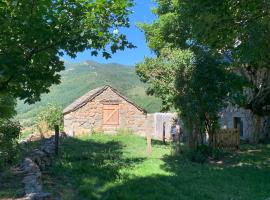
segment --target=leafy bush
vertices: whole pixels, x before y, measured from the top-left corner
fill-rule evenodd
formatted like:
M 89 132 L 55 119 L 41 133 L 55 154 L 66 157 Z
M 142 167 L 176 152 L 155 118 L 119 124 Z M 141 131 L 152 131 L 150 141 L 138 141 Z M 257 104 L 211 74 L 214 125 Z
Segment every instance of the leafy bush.
M 224 150 L 215 148 L 212 148 L 206 145 L 199 145 L 195 151 L 188 151 L 184 154 L 189 160 L 193 162 L 202 163 L 206 162 L 209 158 L 216 160 L 218 160 L 224 157 L 228 152 Z
M 4 167 L 7 164 L 12 164 L 18 157 L 18 144 L 17 140 L 19 136 L 21 129 L 21 127 L 19 123 L 8 120 L 0 120 L 0 168 Z
M 1 119 L 8 119 L 12 117 L 16 114 L 15 108 L 16 104 L 16 100 L 12 95 L 4 93 L 5 94 L 1 93 L 0 94 L 0 107 Z
M 62 107 L 57 105 L 50 104 L 42 110 L 36 118 L 35 121 L 35 126 L 37 130 L 40 134 L 42 136 L 49 131 L 53 131 L 55 125 L 59 125 L 60 130 L 63 130 L 63 109 Z

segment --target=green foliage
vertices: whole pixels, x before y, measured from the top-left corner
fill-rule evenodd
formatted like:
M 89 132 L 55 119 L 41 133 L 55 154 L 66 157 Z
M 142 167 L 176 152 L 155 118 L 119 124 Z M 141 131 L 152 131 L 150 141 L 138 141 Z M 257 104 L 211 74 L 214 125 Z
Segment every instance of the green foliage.
M 181 117 L 184 121 L 186 126 L 191 132 L 195 127 L 199 128 L 204 125 L 206 118 L 211 121 L 211 125 L 212 127 L 217 124 L 218 114 L 222 107 L 230 100 L 234 99 L 241 86 L 238 76 L 230 70 L 222 59 L 214 55 L 210 52 L 198 49 L 195 54 L 190 50 L 183 50 L 166 48 L 159 51 L 160 55 L 156 58 L 146 58 L 145 61 L 137 66 L 137 73 L 141 78 L 141 80 L 149 84 L 148 93 L 160 97 L 162 101 L 164 108 L 167 109 L 173 106 L 178 110 Z
M 190 48 L 194 51 L 199 46 L 212 51 L 215 54 L 223 55 L 229 62 L 234 71 L 240 74 L 250 82 L 249 101 L 245 103 L 245 108 L 251 109 L 256 114 L 261 115 L 265 115 L 269 114 L 269 109 L 267 110 L 270 100 L 270 88 L 268 87 L 270 83 L 270 67 L 269 63 L 270 57 L 269 53 L 270 47 L 270 13 L 268 9 L 270 5 L 268 1 L 254 0 L 242 0 L 238 1 L 228 0 L 221 1 L 209 0 L 200 0 L 196 1 L 184 0 L 156 0 L 157 8 L 153 11 L 158 17 L 152 24 L 139 24 L 145 33 L 149 47 L 159 55 L 161 50 L 165 47 L 185 49 Z
M 0 196 L 1 199 L 10 199 L 8 198 L 15 199 L 21 197 L 24 192 L 24 186 L 22 182 L 23 176 L 22 178 L 22 174 L 18 174 L 13 168 L 5 168 L 4 170 L 0 172 L 1 179 Z
M 19 136 L 21 129 L 21 127 L 19 123 L 8 120 L 0 120 L 0 168 L 1 168 L 8 164 L 12 164 L 17 158 L 18 154 L 18 145 L 17 140 Z
M 8 94 L 1 94 L 0 92 L 0 119 L 8 119 L 12 117 L 16 114 L 15 108 L 16 104 L 16 100 L 12 95 Z
M 162 110 L 168 110 L 174 106 L 178 108 L 175 104 L 175 96 L 179 90 L 175 86 L 175 82 L 177 78 L 177 70 L 182 67 L 182 68 L 187 67 L 192 67 L 193 63 L 194 57 L 192 52 L 188 50 L 180 51 L 172 51 L 166 48 L 161 51 L 159 57 L 155 58 L 146 58 L 144 62 L 136 66 L 136 71 L 138 75 L 142 81 L 148 83 L 147 93 L 151 95 L 155 95 L 157 97 L 161 98 L 163 107 Z M 187 75 L 183 74 L 184 78 Z
M 192 162 L 199 163 L 205 163 L 211 161 L 219 161 L 223 159 L 231 153 L 231 151 L 224 149 L 219 149 L 210 147 L 206 145 L 198 145 L 196 149 L 191 151 L 190 149 L 185 148 L 182 150 L 182 154 L 183 158 L 186 158 Z
M 129 27 L 128 16 L 132 10 L 128 9 L 133 5 L 130 0 L 97 0 L 93 1 L 85 0 L 54 0 L 32 1 L 27 0 L 15 1 L 4 0 L 0 2 L 0 22 L 1 26 L 0 37 L 0 76 L 0 93 L 9 92 L 16 98 L 18 97 L 28 103 L 33 103 L 40 100 L 40 94 L 49 92 L 49 86 L 60 83 L 60 76 L 59 72 L 64 69 L 64 63 L 59 58 L 65 54 L 75 58 L 77 52 L 81 52 L 85 50 L 90 50 L 92 55 L 97 55 L 99 50 L 104 58 L 109 58 L 112 53 L 127 48 L 135 47 L 127 41 L 126 36 L 115 31 L 122 27 Z
M 39 132 L 42 133 L 47 130 L 43 130 L 45 127 L 45 129 L 48 128 L 48 130 L 53 131 L 55 127 L 55 125 L 58 125 L 61 131 L 62 129 L 63 131 L 63 108 L 60 106 L 49 104 L 38 114 L 36 119 L 35 121 L 35 125 Z
M 16 117 L 23 125 L 28 127 L 33 125 L 34 118 L 50 103 L 62 106 L 63 108 L 67 106 L 82 95 L 91 90 L 108 84 L 120 91 L 121 93 L 129 98 L 143 108 L 150 112 L 156 112 L 160 111 L 160 106 L 161 104 L 160 99 L 148 96 L 145 91 L 147 85 L 141 82 L 135 72 L 134 68 L 113 63 L 114 64 L 101 64 L 90 61 L 79 63 L 65 63 L 66 70 L 61 73 L 61 84 L 50 87 L 50 93 L 42 95 L 41 101 L 31 105 L 24 104 L 24 101 L 18 101 L 17 110 L 17 115 Z

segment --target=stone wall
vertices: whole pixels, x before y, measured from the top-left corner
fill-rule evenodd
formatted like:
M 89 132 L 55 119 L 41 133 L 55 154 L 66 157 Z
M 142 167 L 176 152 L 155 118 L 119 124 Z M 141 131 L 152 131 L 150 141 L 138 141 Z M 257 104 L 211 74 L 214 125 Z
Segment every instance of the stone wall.
M 171 138 L 171 129 L 173 121 L 173 119 L 177 118 L 177 114 L 175 113 L 154 113 L 152 114 L 148 114 L 147 117 L 148 124 L 147 125 L 148 130 L 154 139 L 162 140 L 163 136 L 163 123 L 165 123 L 165 136 L 166 140 L 170 140 Z
M 234 128 L 234 118 L 237 117 L 241 119 L 243 131 L 243 136 L 242 134 L 241 139 L 248 140 L 252 140 L 252 136 L 255 130 L 256 121 L 255 120 L 254 116 L 251 111 L 238 107 L 233 106 L 229 105 L 228 107 L 224 108 L 220 114 L 220 125 L 222 129 L 230 128 L 228 129 Z M 261 122 L 262 122 L 261 127 L 262 127 L 262 131 L 264 131 L 264 124 L 267 119 L 268 118 L 263 118 Z
M 24 158 L 21 167 L 21 171 L 23 172 L 24 176 L 23 180 L 25 197 L 18 199 L 19 200 L 48 200 L 52 199 L 50 194 L 46 192 L 43 191 L 42 186 L 42 178 L 41 180 L 42 173 L 47 167 L 51 165 L 53 154 L 54 156 L 55 149 L 54 136 L 50 137 L 52 138 L 45 139 L 43 140 L 40 148 L 38 149 L 33 150 L 28 156 Z
M 119 103 L 119 125 L 115 129 L 127 129 L 132 131 L 137 134 L 141 135 L 145 135 L 146 129 L 146 121 L 147 117 L 146 114 L 117 94 L 109 88 L 104 91 L 104 92 L 97 96 L 91 101 L 87 103 L 80 108 L 73 112 L 69 113 L 64 116 L 64 123 L 65 131 L 68 135 L 75 136 L 86 134 L 90 134 L 93 130 L 98 131 L 104 131 L 102 126 L 103 116 L 103 101 L 111 101 Z

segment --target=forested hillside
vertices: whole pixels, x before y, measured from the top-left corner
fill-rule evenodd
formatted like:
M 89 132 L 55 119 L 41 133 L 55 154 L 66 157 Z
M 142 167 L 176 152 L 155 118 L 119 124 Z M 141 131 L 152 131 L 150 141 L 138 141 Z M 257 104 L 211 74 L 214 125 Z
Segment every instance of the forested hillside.
M 142 83 L 136 75 L 134 67 L 125 66 L 113 63 L 111 64 L 101 64 L 91 61 L 88 61 L 80 63 L 65 63 L 66 70 L 61 73 L 61 84 L 51 87 L 50 93 L 42 95 L 41 101 L 31 105 L 25 105 L 22 101 L 18 101 L 17 110 L 17 118 L 25 125 L 31 125 L 35 116 L 48 104 L 56 104 L 64 107 L 68 105 L 76 99 L 90 90 L 108 84 L 117 89 L 123 94 L 128 97 L 149 112 L 154 112 L 159 111 L 161 103 L 159 99 L 146 95 L 145 91 L 146 85 Z

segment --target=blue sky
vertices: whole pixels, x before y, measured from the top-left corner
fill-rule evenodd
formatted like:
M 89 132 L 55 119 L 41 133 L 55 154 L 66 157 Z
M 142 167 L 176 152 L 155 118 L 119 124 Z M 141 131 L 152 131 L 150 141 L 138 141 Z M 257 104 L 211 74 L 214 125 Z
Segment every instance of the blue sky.
M 151 0 L 135 0 L 135 6 L 131 9 L 135 12 L 130 16 L 130 21 L 131 27 L 127 29 L 121 30 L 121 32 L 127 35 L 128 40 L 138 47 L 134 49 L 127 49 L 123 51 L 119 51 L 111 56 L 113 57 L 107 60 L 101 56 L 96 57 L 91 55 L 89 51 L 82 52 L 77 54 L 77 58 L 73 59 L 67 56 L 63 57 L 65 61 L 74 62 L 79 62 L 87 60 L 93 60 L 100 63 L 118 63 L 126 65 L 133 65 L 139 62 L 143 61 L 144 57 L 147 56 L 149 57 L 154 55 L 147 46 L 144 36 L 143 32 L 140 31 L 136 26 L 136 22 L 143 22 L 150 23 L 155 19 L 155 15 L 151 14 L 151 8 L 155 7 L 155 3 Z

